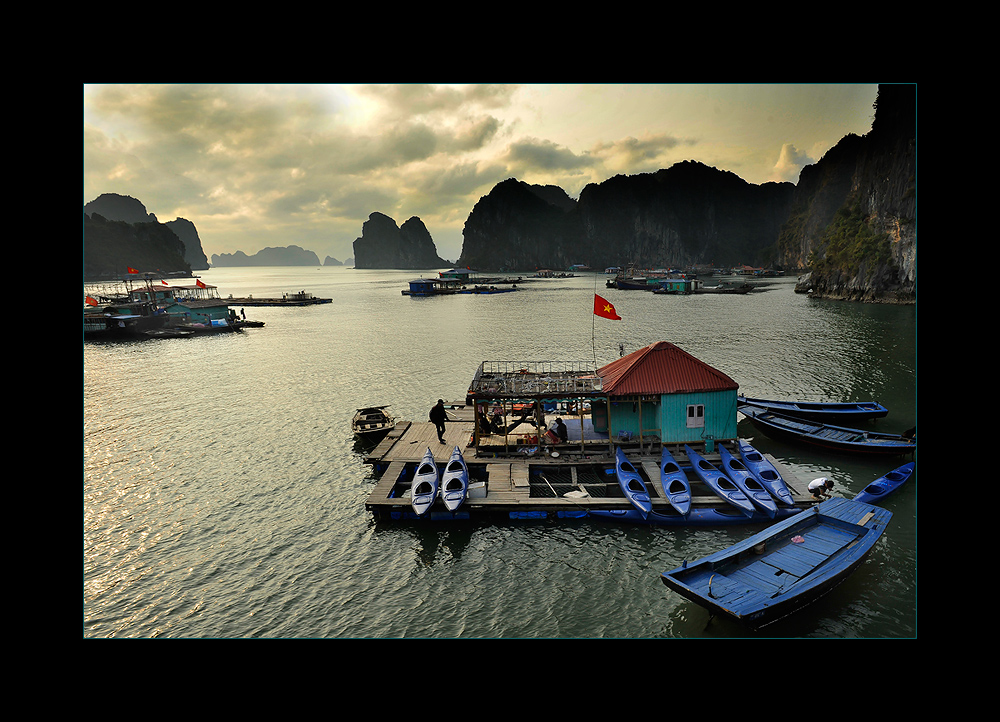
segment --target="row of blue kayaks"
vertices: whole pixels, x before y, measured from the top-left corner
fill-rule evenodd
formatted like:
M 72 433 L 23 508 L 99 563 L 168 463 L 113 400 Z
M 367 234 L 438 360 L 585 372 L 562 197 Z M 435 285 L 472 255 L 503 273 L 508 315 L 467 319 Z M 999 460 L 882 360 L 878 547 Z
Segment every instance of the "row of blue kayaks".
M 778 511 L 778 505 L 794 506 L 792 495 L 774 466 L 746 441 L 740 440 L 737 445 L 738 457 L 723 445 L 719 446 L 721 469 L 685 444 L 685 453 L 697 477 L 716 495 L 748 516 L 752 516 L 758 510 L 773 519 Z M 661 485 L 668 502 L 679 515 L 688 515 L 691 510 L 691 489 L 686 471 L 665 446 L 661 451 L 660 470 Z M 635 509 L 645 516 L 652 512 L 652 503 L 642 477 L 620 448 L 616 449 L 616 473 L 620 487 Z
M 773 464 L 747 441 L 737 440 L 738 457 L 724 445 L 719 446 L 721 469 L 685 444 L 685 453 L 695 474 L 717 496 L 749 517 L 759 512 L 774 520 L 781 507 L 794 507 L 795 503 L 791 493 Z M 691 514 L 691 492 L 689 479 L 685 471 L 665 446 L 662 450 L 659 470 L 662 489 L 671 507 L 682 516 Z M 616 451 L 616 475 L 621 490 L 637 512 L 644 518 L 654 513 L 652 502 L 643 478 L 619 447 Z M 915 462 L 910 462 L 876 479 L 855 496 L 855 500 L 871 504 L 876 503 L 902 486 L 915 472 Z
M 447 511 L 454 512 L 462 505 L 468 495 L 469 483 L 469 471 L 460 448 L 456 446 L 443 470 L 439 470 L 429 446 L 416 470 L 411 486 L 411 507 L 418 517 L 427 513 L 439 497 Z

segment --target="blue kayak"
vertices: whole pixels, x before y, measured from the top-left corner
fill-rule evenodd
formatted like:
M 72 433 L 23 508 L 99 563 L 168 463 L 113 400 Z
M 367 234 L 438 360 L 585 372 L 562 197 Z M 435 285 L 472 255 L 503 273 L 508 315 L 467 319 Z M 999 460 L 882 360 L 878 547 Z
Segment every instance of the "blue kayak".
M 915 472 L 915 462 L 909 462 L 873 481 L 854 497 L 854 500 L 870 504 L 874 504 L 895 491 L 911 478 Z
M 456 511 L 466 499 L 469 482 L 469 472 L 460 448 L 456 445 L 442 475 L 440 487 L 440 495 L 447 511 Z
M 652 510 L 652 503 L 645 485 L 644 481 L 633 465 L 628 460 L 621 448 L 616 448 L 616 474 L 619 485 L 631 504 L 642 514 L 649 514 Z
M 755 506 L 766 513 L 770 518 L 774 518 L 777 510 L 776 504 L 771 495 L 745 465 L 730 452 L 724 445 L 720 444 L 719 449 L 723 470 L 732 481 L 739 487 Z
M 661 452 L 660 471 L 661 485 L 669 503 L 679 514 L 684 515 L 689 513 L 691 506 L 691 493 L 690 486 L 687 476 L 664 445 Z
M 794 501 L 790 492 L 774 465 L 748 442 L 739 439 L 738 445 L 740 456 L 744 464 L 770 493 L 778 501 L 789 506 L 794 506 Z
M 434 503 L 438 495 L 439 483 L 439 473 L 433 454 L 429 447 L 415 472 L 411 488 L 411 507 L 418 516 L 424 515 Z
M 689 446 L 685 444 L 685 452 L 690 460 L 699 478 L 719 497 L 743 511 L 746 516 L 753 516 L 755 509 L 753 503 L 727 476 Z

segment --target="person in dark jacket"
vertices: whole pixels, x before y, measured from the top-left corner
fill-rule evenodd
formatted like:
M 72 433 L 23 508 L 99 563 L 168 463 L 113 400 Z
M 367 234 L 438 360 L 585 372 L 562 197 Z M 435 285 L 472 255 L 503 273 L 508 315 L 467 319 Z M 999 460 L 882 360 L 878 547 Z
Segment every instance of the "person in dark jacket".
M 440 443 L 446 443 L 443 437 L 445 430 L 445 422 L 447 418 L 447 412 L 444 406 L 443 400 L 439 399 L 436 405 L 432 407 L 429 413 L 429 420 L 435 424 Z

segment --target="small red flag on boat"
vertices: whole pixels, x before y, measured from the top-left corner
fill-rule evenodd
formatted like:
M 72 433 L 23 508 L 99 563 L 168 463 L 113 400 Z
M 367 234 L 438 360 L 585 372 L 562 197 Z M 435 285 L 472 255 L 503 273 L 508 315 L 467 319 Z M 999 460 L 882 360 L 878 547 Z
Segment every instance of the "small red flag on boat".
M 206 284 L 203 283 L 200 279 L 196 279 L 196 286 L 200 288 L 207 288 Z
M 135 269 L 129 266 L 127 266 L 127 272 L 131 274 L 138 274 L 139 272 Z
M 594 315 L 613 320 L 621 320 L 621 317 L 617 314 L 613 305 L 605 299 L 595 293 Z
M 92 306 L 96 306 L 98 305 L 98 301 L 88 295 L 85 300 L 86 304 Z

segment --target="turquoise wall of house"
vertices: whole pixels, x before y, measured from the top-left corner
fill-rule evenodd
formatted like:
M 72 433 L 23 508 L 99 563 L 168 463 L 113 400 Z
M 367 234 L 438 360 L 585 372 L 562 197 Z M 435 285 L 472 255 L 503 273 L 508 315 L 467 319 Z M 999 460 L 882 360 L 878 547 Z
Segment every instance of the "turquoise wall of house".
M 611 399 L 608 415 L 610 437 L 615 439 L 624 431 L 634 438 L 655 435 L 666 443 L 684 443 L 699 442 L 709 439 L 733 439 L 737 437 L 736 391 L 700 392 L 663 395 L 657 399 L 641 401 L 641 413 L 638 399 Z M 687 427 L 688 409 L 692 406 L 704 406 L 703 425 L 692 428 Z

